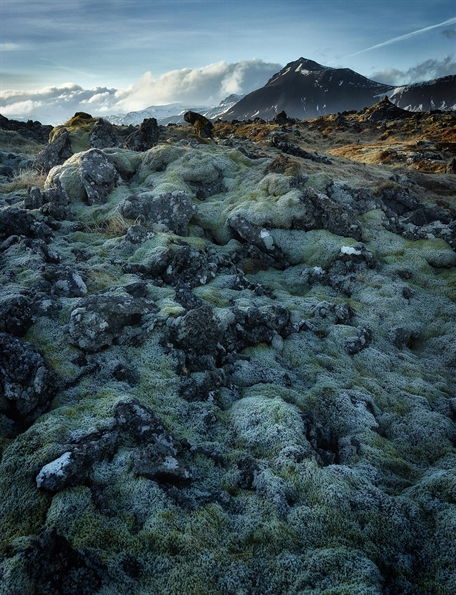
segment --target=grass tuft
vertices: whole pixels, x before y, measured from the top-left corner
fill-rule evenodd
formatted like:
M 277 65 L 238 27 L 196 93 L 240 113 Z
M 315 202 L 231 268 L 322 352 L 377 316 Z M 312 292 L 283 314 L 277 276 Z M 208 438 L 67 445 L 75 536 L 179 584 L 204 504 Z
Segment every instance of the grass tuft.
M 26 189 L 30 186 L 44 187 L 46 176 L 39 173 L 33 169 L 22 169 L 14 178 L 0 184 L 0 192 L 7 193 Z
M 119 237 L 125 235 L 131 226 L 137 224 L 137 222 L 130 219 L 125 219 L 121 213 L 116 209 L 111 216 L 100 222 L 91 222 L 86 225 L 86 231 L 89 233 L 99 233 L 109 237 Z

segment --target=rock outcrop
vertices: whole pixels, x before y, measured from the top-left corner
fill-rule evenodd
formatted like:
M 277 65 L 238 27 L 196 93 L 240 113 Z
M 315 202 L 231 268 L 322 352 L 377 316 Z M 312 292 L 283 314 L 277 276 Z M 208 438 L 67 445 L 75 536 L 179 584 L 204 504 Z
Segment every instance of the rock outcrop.
M 129 135 L 125 140 L 124 147 L 136 151 L 146 151 L 157 145 L 159 134 L 159 127 L 155 118 L 149 118 L 144 120 L 137 130 Z
M 213 125 L 211 121 L 200 113 L 189 111 L 184 114 L 184 120 L 193 126 L 197 135 L 202 138 L 211 138 L 213 134 Z

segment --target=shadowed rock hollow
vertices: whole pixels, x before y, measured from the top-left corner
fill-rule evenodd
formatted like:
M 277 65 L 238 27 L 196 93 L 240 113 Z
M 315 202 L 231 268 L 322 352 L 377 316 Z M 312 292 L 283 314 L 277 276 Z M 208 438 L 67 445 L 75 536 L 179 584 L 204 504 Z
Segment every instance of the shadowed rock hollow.
M 356 134 L 367 144 L 391 142 L 381 137 L 391 124 L 362 112 L 308 121 L 215 123 L 212 140 L 195 138 L 187 127 L 160 128 L 156 146 L 144 151 L 120 148 L 116 131 L 80 113 L 67 132 L 72 155 L 50 169 L 44 187 L 15 188 L 2 184 L 0 211 L 0 593 L 53 593 L 205 595 L 331 595 L 451 595 L 456 592 L 456 388 L 456 236 L 453 174 L 429 172 L 405 163 L 360 162 L 359 150 L 350 160 L 348 147 Z M 449 134 L 448 120 L 421 116 L 429 143 Z M 393 133 L 398 136 L 410 126 L 412 117 L 399 120 Z M 445 144 L 445 160 L 453 149 Z

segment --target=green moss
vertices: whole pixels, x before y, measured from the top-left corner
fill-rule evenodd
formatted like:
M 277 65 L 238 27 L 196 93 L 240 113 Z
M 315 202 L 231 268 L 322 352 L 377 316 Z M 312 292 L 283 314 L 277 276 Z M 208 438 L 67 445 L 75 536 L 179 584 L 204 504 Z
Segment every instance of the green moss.
M 230 413 L 232 424 L 238 438 L 240 446 L 248 449 L 257 456 L 268 457 L 273 455 L 286 446 L 299 444 L 303 444 L 304 429 L 302 420 L 296 407 L 283 401 L 280 397 L 270 398 L 263 394 L 258 394 L 241 399 L 232 405 Z
M 77 356 L 79 352 L 76 348 L 69 344 L 63 328 L 47 317 L 40 317 L 31 328 L 24 339 L 36 346 L 43 356 L 48 366 L 57 373 L 59 377 L 67 379 L 73 378 L 77 375 L 79 368 L 70 362 Z M 68 322 L 69 313 L 71 310 L 71 300 L 68 307 L 63 313 L 63 322 Z
M 222 290 L 216 287 L 212 287 L 211 284 L 209 284 L 193 289 L 194 293 L 204 300 L 210 303 L 213 307 L 220 308 L 224 308 L 229 306 L 229 300 Z
M 169 298 L 164 298 L 156 303 L 160 310 L 159 315 L 166 319 L 169 316 L 180 316 L 184 314 L 185 310 L 180 304 Z
M 355 240 L 335 235 L 325 230 L 313 230 L 305 233 L 290 231 L 286 232 L 288 241 L 287 243 L 283 242 L 283 246 L 278 245 L 289 253 L 293 263 L 296 264 L 299 262 L 304 263 L 310 266 L 318 266 L 322 268 L 327 268 L 340 253 L 340 249 L 344 246 L 350 246 L 354 244 Z M 273 232 L 274 240 L 277 232 Z

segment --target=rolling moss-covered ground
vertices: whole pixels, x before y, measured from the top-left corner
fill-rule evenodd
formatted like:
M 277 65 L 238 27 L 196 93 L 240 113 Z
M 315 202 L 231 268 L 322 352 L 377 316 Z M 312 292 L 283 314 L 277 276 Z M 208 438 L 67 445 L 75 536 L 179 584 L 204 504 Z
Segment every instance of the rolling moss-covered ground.
M 47 187 L 59 180 L 70 198 L 74 221 L 63 221 L 48 244 L 61 258 L 57 269 L 76 271 L 87 288 L 82 298 L 56 288 L 23 339 L 37 347 L 49 368 L 57 373 L 58 389 L 49 409 L 24 431 L 12 433 L 7 415 L 0 415 L 1 460 L 0 471 L 0 594 L 71 593 L 70 574 L 60 569 L 59 584 L 35 577 L 29 563 L 39 535 L 52 530 L 97 563 L 96 581 L 83 592 L 110 595 L 133 593 L 140 595 L 453 595 L 456 591 L 455 321 L 456 255 L 445 240 L 433 237 L 411 241 L 393 229 L 381 207 L 357 213 L 363 241 L 295 224 L 303 214 L 302 192 L 311 187 L 323 192 L 334 182 L 332 196 L 356 208 L 356 194 L 350 180 L 325 173 L 306 175 L 304 161 L 298 178 L 266 171 L 270 158 L 251 159 L 230 146 L 160 145 L 142 154 L 120 149 L 104 150 L 123 179 L 102 204 L 86 205 L 80 175 L 81 153 L 49 172 Z M 205 371 L 185 368 L 185 338 L 171 346 L 168 332 L 188 311 L 177 298 L 171 272 L 154 274 L 154 263 L 168 250 L 173 254 L 184 247 L 216 264 L 215 272 L 190 285 L 193 294 L 211 309 L 221 343 L 236 309 L 244 313 L 254 306 L 265 312 L 278 305 L 290 312 L 289 331 L 275 333 L 271 340 L 243 346 L 230 361 L 217 360 L 225 378 L 188 399 L 181 388 L 189 376 L 197 383 Z M 117 404 L 134 401 L 151 410 L 176 440 L 192 446 L 178 455 L 183 466 L 191 472 L 191 483 L 175 487 L 135 472 L 132 462 L 134 439 L 122 439 L 113 455 L 94 462 L 85 481 L 53 492 L 37 487 L 36 478 L 43 467 L 66 452 L 70 441 L 93 433 L 113 431 Z M 128 325 L 102 348 L 83 351 L 71 340 L 71 314 L 88 296 L 121 295 L 134 283 L 141 283 L 154 311 L 153 323 L 146 318 Z M 188 224 L 189 236 L 174 235 L 162 223 L 124 218 L 122 204 L 146 191 L 154 196 L 178 190 L 189 193 L 197 210 Z M 17 241 L 2 253 L 1 278 L 3 295 L 34 289 L 46 270 L 42 255 Z M 262 243 L 240 236 L 230 224 L 239 216 L 261 231 Z M 140 242 L 128 241 L 127 230 L 139 224 L 147 231 Z M 371 332 L 372 339 L 353 352 L 346 348 L 361 336 L 364 328 Z M 230 260 L 249 283 L 235 283 L 236 271 L 220 262 Z M 351 316 L 337 319 L 336 312 L 349 305 Z M 366 266 L 360 252 L 370 254 L 376 265 Z M 120 366 L 135 378 L 113 374 Z

